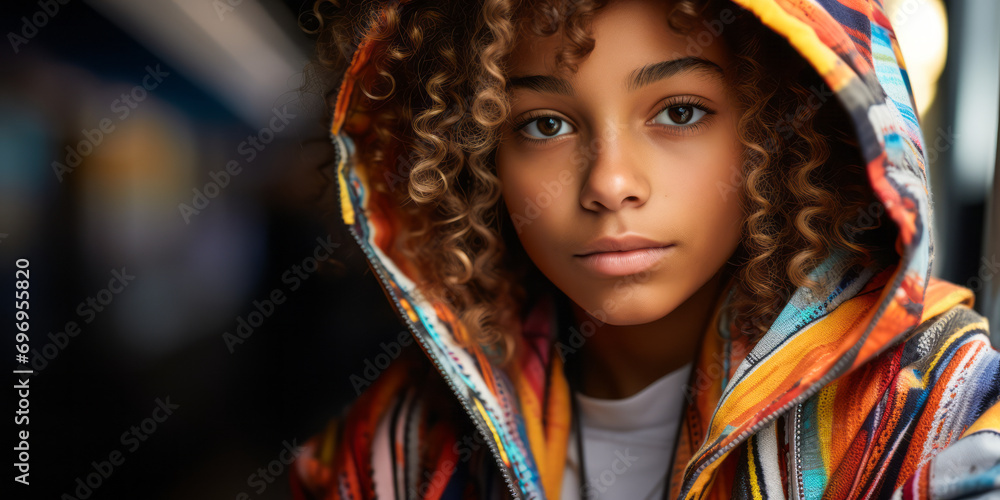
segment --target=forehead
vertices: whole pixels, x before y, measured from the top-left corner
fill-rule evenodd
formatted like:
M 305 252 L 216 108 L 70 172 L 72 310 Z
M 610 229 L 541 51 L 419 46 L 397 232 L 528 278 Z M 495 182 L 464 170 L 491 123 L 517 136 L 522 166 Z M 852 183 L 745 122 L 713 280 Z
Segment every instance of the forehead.
M 594 14 L 590 32 L 595 42 L 593 51 L 580 62 L 580 73 L 587 73 L 585 66 L 593 66 L 605 76 L 615 73 L 616 69 L 629 70 L 656 62 L 692 57 L 707 59 L 722 68 L 728 68 L 731 55 L 720 32 L 707 29 L 708 24 L 720 25 L 721 23 L 697 22 L 689 33 L 680 33 L 670 28 L 668 21 L 673 5 L 671 0 L 612 0 Z M 556 56 L 561 47 L 568 45 L 566 33 L 562 30 L 551 36 L 539 37 L 522 28 L 506 61 L 510 75 L 557 75 Z M 571 80 L 576 76 L 562 71 L 563 76 Z

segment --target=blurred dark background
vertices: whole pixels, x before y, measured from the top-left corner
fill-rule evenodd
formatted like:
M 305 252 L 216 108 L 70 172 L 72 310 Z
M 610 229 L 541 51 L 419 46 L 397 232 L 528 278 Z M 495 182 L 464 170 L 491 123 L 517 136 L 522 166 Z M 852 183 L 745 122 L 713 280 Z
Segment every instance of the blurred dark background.
M 363 373 L 363 360 L 402 328 L 353 242 L 338 225 L 321 167 L 333 158 L 322 113 L 322 89 L 301 90 L 313 40 L 297 26 L 307 2 L 207 1 L 147 2 L 70 0 L 49 16 L 38 2 L 22 2 L 4 15 L 3 34 L 23 35 L 0 49 L 0 211 L 3 311 L 13 348 L 14 266 L 18 257 L 30 260 L 31 363 L 36 372 L 30 382 L 30 494 L 15 498 L 82 498 L 146 498 L 288 498 L 287 445 L 300 445 L 356 394 L 349 375 Z M 337 263 L 314 266 L 314 254 L 330 248 Z M 30 39 L 22 34 L 24 19 L 45 22 Z M 167 400 L 178 407 L 168 416 L 156 407 Z M 65 333 L 71 321 L 80 327 L 75 337 Z M 285 300 L 267 305 L 276 289 Z M 113 451 L 122 453 L 117 466 L 109 458 Z M 107 478 L 91 475 L 112 466 Z
M 20 257 L 30 261 L 30 366 L 30 488 L 15 484 L 16 498 L 288 498 L 288 451 L 321 429 L 327 418 L 353 399 L 365 364 L 402 328 L 355 245 L 340 225 L 321 167 L 331 159 L 321 88 L 303 84 L 313 41 L 299 26 L 308 23 L 309 0 L 248 0 L 40 0 L 5 3 L 0 78 L 0 284 L 3 318 L 14 318 L 15 263 Z M 923 124 L 935 204 L 935 274 L 976 290 L 979 309 L 1000 325 L 998 233 L 996 162 L 1000 36 L 993 28 L 1000 19 L 1000 7 L 993 1 L 887 0 L 909 68 Z M 314 266 L 313 256 L 327 248 L 336 262 Z

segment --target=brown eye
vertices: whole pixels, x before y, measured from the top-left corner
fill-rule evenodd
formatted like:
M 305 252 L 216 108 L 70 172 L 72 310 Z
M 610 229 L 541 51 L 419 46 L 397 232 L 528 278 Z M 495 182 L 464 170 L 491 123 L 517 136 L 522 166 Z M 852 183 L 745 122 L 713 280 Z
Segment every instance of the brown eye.
M 690 120 L 694 112 L 693 108 L 689 106 L 674 106 L 668 109 L 668 113 L 670 117 L 675 123 L 684 124 Z
M 685 103 L 679 103 L 663 107 L 653 122 L 677 128 L 688 128 L 693 127 L 700 122 L 707 115 L 715 113 L 701 106 Z
M 551 136 L 558 132 L 561 124 L 561 120 L 551 117 L 546 117 L 538 120 L 538 129 L 543 135 Z
M 538 140 L 543 140 L 557 137 L 567 132 L 572 132 L 573 128 L 564 120 L 560 118 L 552 116 L 543 116 L 531 120 L 524 124 L 519 130 L 530 138 Z

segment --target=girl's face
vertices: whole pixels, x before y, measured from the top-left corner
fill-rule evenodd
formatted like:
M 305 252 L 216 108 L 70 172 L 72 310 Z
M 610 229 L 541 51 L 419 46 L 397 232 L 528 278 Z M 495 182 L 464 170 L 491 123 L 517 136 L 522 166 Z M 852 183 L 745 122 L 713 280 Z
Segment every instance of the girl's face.
M 518 39 L 510 58 L 508 79 L 512 100 L 511 120 L 505 126 L 496 159 L 502 194 L 523 247 L 538 268 L 575 303 L 601 321 L 617 325 L 645 324 L 666 316 L 708 282 L 733 254 L 739 241 L 742 216 L 738 198 L 741 147 L 737 137 L 738 110 L 722 71 L 731 63 L 724 40 L 705 26 L 724 26 L 720 21 L 703 23 L 689 35 L 678 35 L 667 26 L 670 3 L 659 0 L 615 0 L 595 15 L 592 30 L 596 45 L 574 74 L 554 74 L 559 35 Z

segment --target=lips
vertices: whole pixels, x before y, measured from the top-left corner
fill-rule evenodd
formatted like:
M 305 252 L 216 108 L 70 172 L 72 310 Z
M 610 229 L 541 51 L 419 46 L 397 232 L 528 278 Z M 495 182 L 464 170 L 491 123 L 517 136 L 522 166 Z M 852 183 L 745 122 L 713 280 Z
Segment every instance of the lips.
M 598 274 L 608 276 L 625 276 L 645 271 L 657 265 L 670 251 L 675 246 L 671 243 L 665 243 L 638 236 L 627 236 L 618 238 L 612 238 L 608 237 L 599 239 L 586 246 L 582 252 L 575 254 L 574 258 L 586 268 Z

